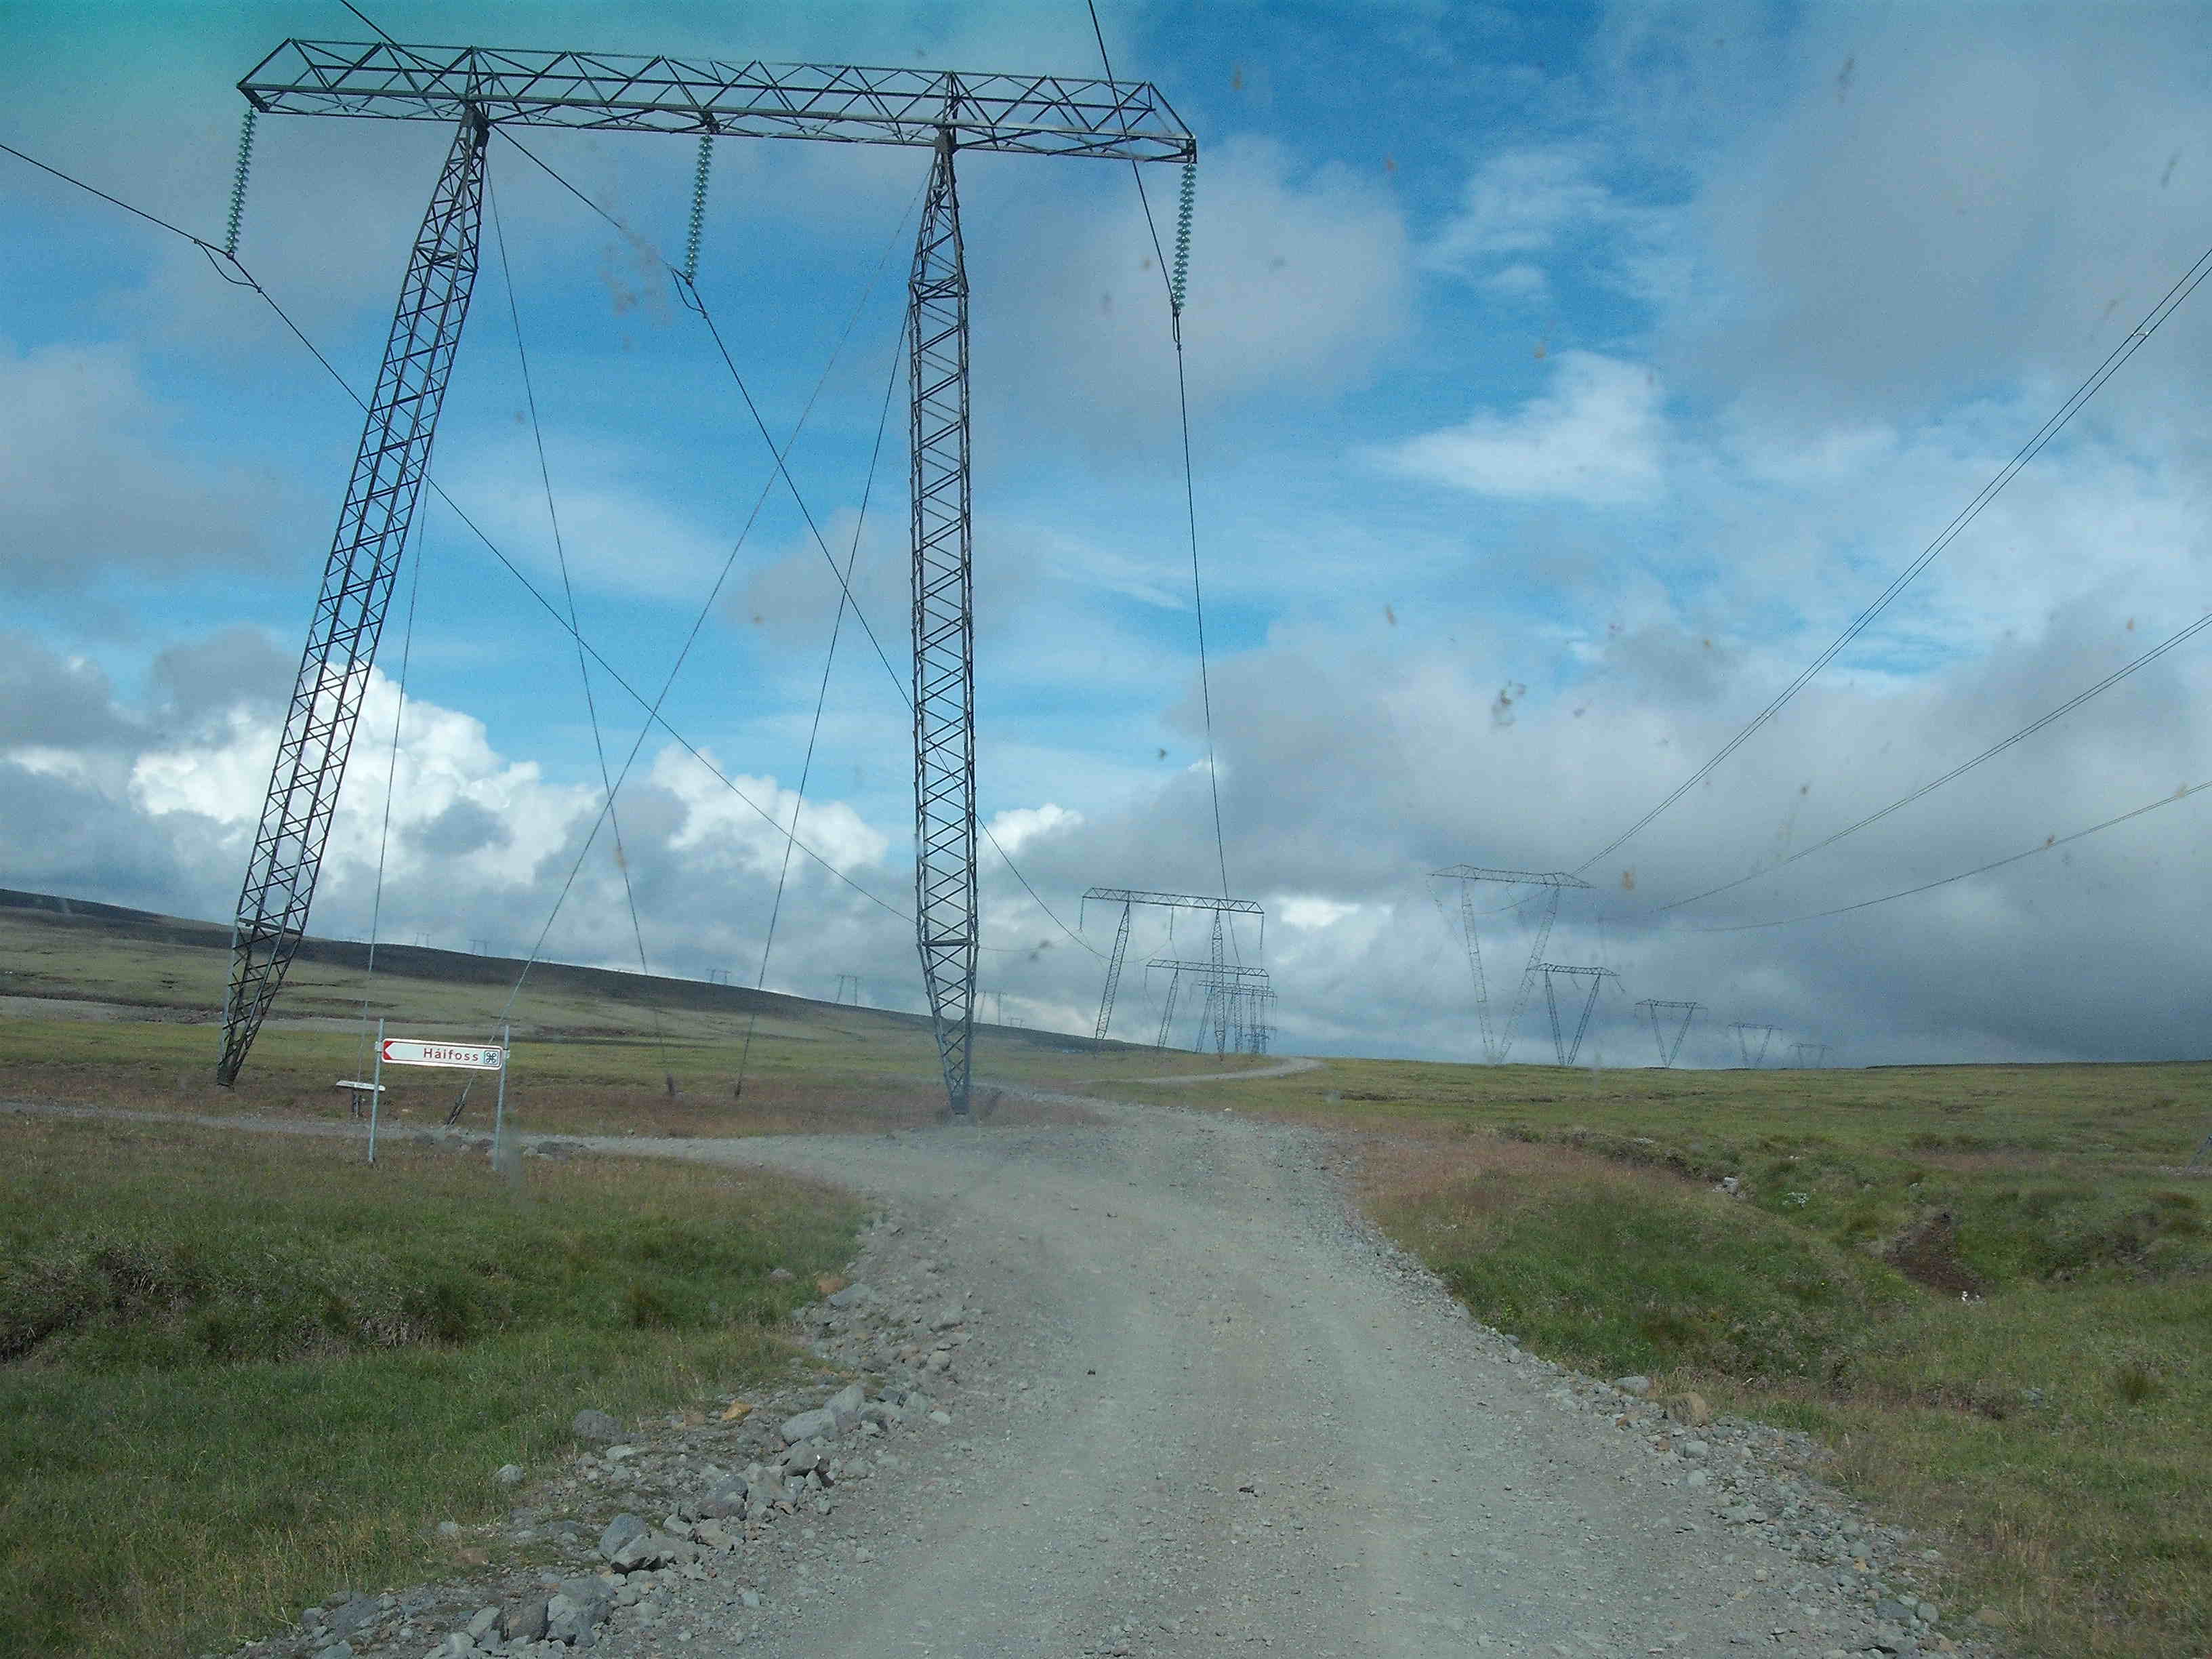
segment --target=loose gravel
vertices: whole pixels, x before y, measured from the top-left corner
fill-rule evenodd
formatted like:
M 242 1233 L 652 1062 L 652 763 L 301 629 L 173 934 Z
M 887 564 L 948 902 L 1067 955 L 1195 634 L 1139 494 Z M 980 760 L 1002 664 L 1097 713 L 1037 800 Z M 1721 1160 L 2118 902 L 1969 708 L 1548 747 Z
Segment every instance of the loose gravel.
M 582 1140 L 583 1147 L 787 1170 L 856 1187 L 883 1206 L 845 1288 L 800 1316 L 823 1370 L 736 1420 L 626 1425 L 564 1469 L 526 1472 L 528 1502 L 483 1540 L 554 1541 L 568 1559 L 562 1573 L 382 1598 L 338 1597 L 260 1649 L 270 1655 L 568 1653 L 540 1639 L 532 1608 L 558 1607 L 576 1640 L 609 1655 L 912 1656 L 1215 1656 L 1229 1650 L 1352 1656 L 1908 1655 L 1990 1650 L 1941 1599 L 1941 1555 L 1821 1487 L 1814 1445 L 1773 1427 L 1706 1418 L 1701 1401 L 1651 1399 L 1644 1379 L 1592 1380 L 1543 1361 L 1480 1323 L 1351 1210 L 1328 1136 L 1211 1109 L 1092 1104 L 1099 1122 L 1071 1127 L 955 1127 L 883 1136 L 697 1141 Z

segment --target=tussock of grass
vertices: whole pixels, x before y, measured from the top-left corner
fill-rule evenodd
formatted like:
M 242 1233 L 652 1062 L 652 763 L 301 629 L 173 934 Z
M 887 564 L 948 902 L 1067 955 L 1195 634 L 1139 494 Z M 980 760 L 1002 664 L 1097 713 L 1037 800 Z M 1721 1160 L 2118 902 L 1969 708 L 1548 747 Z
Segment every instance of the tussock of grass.
M 489 1518 L 501 1505 L 491 1472 L 507 1461 L 539 1467 L 567 1448 L 568 1419 L 584 1404 L 626 1413 L 756 1383 L 791 1352 L 775 1329 L 809 1293 L 808 1279 L 844 1259 L 858 1218 L 848 1202 L 817 1187 L 762 1175 L 609 1160 L 530 1164 L 520 1187 L 490 1173 L 481 1159 L 394 1148 L 371 1170 L 355 1146 L 159 1127 L 0 1118 L 0 1652 L 118 1655 L 200 1650 L 280 1623 L 338 1584 L 374 1585 L 439 1571 L 435 1522 Z M 799 1275 L 789 1285 L 768 1279 L 776 1265 Z
M 1676 1177 L 1611 1166 L 1595 1158 L 1553 1158 L 1539 1179 L 1530 1174 L 1547 1159 L 1493 1158 L 1474 1152 L 1450 1177 L 1382 1196 L 1377 1217 L 1395 1236 L 1413 1243 L 1468 1305 L 1537 1349 L 1603 1376 L 1694 1368 L 1744 1378 L 1832 1379 L 1847 1369 L 1853 1347 L 1871 1319 L 1911 1294 L 1902 1278 L 1880 1264 Z

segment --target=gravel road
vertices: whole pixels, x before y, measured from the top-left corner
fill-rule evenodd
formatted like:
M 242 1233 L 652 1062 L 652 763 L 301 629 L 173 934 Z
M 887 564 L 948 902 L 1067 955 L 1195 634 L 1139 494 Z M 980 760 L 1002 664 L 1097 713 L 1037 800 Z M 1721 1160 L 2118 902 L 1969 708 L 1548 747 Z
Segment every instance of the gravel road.
M 941 1398 L 953 1422 L 911 1439 L 862 1486 L 842 1483 L 830 1513 L 783 1522 L 763 1566 L 746 1565 L 760 1607 L 744 1606 L 728 1578 L 665 1583 L 642 1626 L 621 1619 L 601 1637 L 612 1655 L 729 1652 L 785 1656 L 1194 1655 L 1274 1649 L 1303 1655 L 1862 1653 L 1874 1638 L 1871 1546 L 1788 1554 L 1768 1513 L 1717 1514 L 1742 1497 L 1652 1444 L 1666 1425 L 1635 1402 L 1516 1352 L 1355 1219 L 1326 1136 L 1214 1110 L 1106 1106 L 1102 1125 L 1036 1129 L 949 1128 L 873 1139 L 661 1142 L 653 1151 L 823 1176 L 877 1195 L 901 1224 L 877 1228 L 859 1278 L 904 1307 L 933 1297 L 965 1302 L 970 1333 Z M 1713 1429 L 1717 1464 L 1748 1457 L 1757 1431 Z

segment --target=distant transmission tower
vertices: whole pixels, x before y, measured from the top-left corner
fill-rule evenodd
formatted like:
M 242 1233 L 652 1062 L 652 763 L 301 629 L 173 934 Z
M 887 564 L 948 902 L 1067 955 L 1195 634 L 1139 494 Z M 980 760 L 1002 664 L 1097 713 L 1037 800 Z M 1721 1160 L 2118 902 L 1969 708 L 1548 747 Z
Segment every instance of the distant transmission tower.
M 856 1006 L 862 1006 L 861 988 L 861 976 L 855 974 L 841 973 L 836 975 L 837 982 L 835 1000 L 840 1006 L 847 1002 L 849 989 L 851 1004 Z
M 1171 932 L 1173 912 L 1178 908 L 1212 912 L 1212 959 L 1220 961 L 1224 944 L 1223 921 L 1226 915 L 1246 915 L 1260 917 L 1261 946 L 1264 949 L 1265 909 L 1255 901 L 1147 890 L 1094 886 L 1083 894 L 1083 906 L 1094 900 L 1121 904 L 1121 913 L 1109 963 L 1093 1040 L 1104 1040 L 1109 1027 L 1131 927 L 1133 908 L 1139 905 L 1164 907 L 1170 911 Z M 1176 988 L 1171 981 L 1170 994 L 1171 1000 Z M 1158 1046 L 1164 1047 L 1164 1036 Z
M 1486 1060 L 1494 1065 L 1506 1061 L 1557 917 L 1561 891 L 1566 888 L 1588 889 L 1590 884 L 1567 872 L 1534 872 L 1462 865 L 1433 872 L 1432 878 L 1462 882 L 1460 908 L 1463 934 L 1475 988 L 1478 1019 Z M 1481 963 L 1470 894 L 1475 882 L 1539 885 L 1549 889 L 1528 959 L 1518 985 L 1511 1012 L 1502 1030 L 1493 1030 L 1486 980 Z
M 1825 1043 L 1799 1042 L 1792 1045 L 1790 1063 L 1793 1067 L 1816 1069 L 1823 1069 L 1831 1047 Z M 1810 1055 L 1809 1065 L 1806 1058 Z
M 1614 970 L 1596 967 L 1569 966 L 1546 963 L 1536 965 L 1543 978 L 1558 1062 L 1562 1066 L 1574 1064 L 1605 979 L 1620 977 Z M 1587 978 L 1590 986 L 1571 1043 L 1564 1038 L 1553 982 L 1555 977 Z
M 1729 1028 L 1737 1034 L 1745 1067 L 1754 1069 L 1763 1065 L 1771 1042 L 1778 1029 L 1771 1025 L 1735 1023 Z M 1753 1050 L 1750 1033 L 1759 1033 L 1755 1056 Z
M 1662 1067 L 1672 1067 L 1695 1015 L 1704 1006 L 1694 1001 L 1644 1000 L 1635 1006 L 1646 1012 L 1660 1049 Z M 1679 1014 L 1680 1022 L 1670 1042 L 1662 1028 L 1662 1010 L 1668 1016 Z
M 1188 962 L 1168 958 L 1154 958 L 1146 963 L 1147 969 L 1167 969 L 1171 975 L 1156 1048 L 1167 1048 L 1181 983 L 1185 975 L 1190 975 L 1204 989 L 1206 1000 L 1200 1018 L 1201 1033 L 1209 1027 L 1213 1033 L 1217 1056 L 1243 1050 L 1245 1017 L 1237 992 L 1241 988 L 1265 986 L 1268 976 L 1267 969 L 1223 963 L 1217 956 L 1205 962 Z M 1232 1023 L 1240 1036 L 1233 1048 L 1229 1038 Z M 1195 1051 L 1203 1052 L 1204 1040 L 1202 1034 L 1194 1046 Z

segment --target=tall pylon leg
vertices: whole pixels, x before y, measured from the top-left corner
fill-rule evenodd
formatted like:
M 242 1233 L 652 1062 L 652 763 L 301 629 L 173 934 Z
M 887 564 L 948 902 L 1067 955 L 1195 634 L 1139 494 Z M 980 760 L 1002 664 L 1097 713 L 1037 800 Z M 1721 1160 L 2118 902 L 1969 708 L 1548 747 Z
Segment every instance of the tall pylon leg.
M 1211 984 L 1209 989 L 1209 1006 L 1212 1017 L 1214 1048 L 1218 1060 L 1227 1053 L 1229 1012 L 1225 993 L 1224 924 L 1222 914 L 1217 910 L 1213 915 L 1210 951 Z
M 1107 973 L 1093 1040 L 1103 1040 L 1107 1035 L 1115 1004 L 1119 978 L 1122 967 L 1132 923 L 1133 904 L 1125 902 L 1121 916 Z
M 305 930 L 363 696 L 429 457 L 435 426 L 469 304 L 476 271 L 488 125 L 473 110 L 460 124 L 411 254 L 303 654 L 236 914 L 217 1082 L 234 1084 Z
M 952 130 L 941 129 L 921 222 L 909 288 L 911 476 L 917 937 L 950 1108 L 956 1117 L 968 1115 L 979 927 L 975 787 L 969 370 L 969 296 L 954 175 Z
M 1171 1030 L 1177 992 L 1182 976 L 1180 970 L 1171 972 L 1155 1048 L 1163 1050 L 1167 1047 Z

